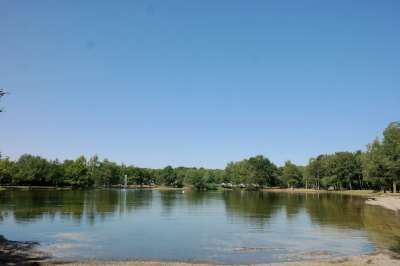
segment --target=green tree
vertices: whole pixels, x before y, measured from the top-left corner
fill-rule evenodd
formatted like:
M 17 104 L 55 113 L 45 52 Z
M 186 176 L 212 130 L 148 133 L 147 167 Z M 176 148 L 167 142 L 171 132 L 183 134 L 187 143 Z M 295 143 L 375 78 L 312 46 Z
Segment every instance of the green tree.
M 160 174 L 161 181 L 164 185 L 169 186 L 176 187 L 181 186 L 181 182 L 178 182 L 178 177 L 172 166 L 166 166 L 161 172 L 161 176 Z
M 122 183 L 122 175 L 121 168 L 114 162 L 112 162 L 106 159 L 105 159 L 100 163 L 99 170 L 99 184 L 109 187 L 113 185 L 117 185 Z
M 385 159 L 388 173 L 387 173 L 389 181 L 392 183 L 393 193 L 397 193 L 397 184 L 400 180 L 400 122 L 393 122 L 384 130 L 383 135 L 384 137 L 382 143 L 382 149 Z
M 393 122 L 383 131 L 383 140 L 375 139 L 372 143 L 367 146 L 367 152 L 362 156 L 363 172 L 367 179 L 369 181 L 375 185 L 381 187 L 381 189 L 385 189 L 390 186 L 395 194 L 397 191 L 397 185 L 400 180 L 400 122 Z
M 310 183 L 311 183 L 313 187 L 319 190 L 320 189 L 321 179 L 324 175 L 324 161 L 326 161 L 326 156 L 324 155 L 320 155 L 316 158 L 311 158 L 307 167 L 306 166 L 305 175 L 305 183 L 307 188 Z
M 15 164 L 16 168 L 16 172 L 13 176 L 12 182 L 17 185 L 34 185 L 38 186 L 45 185 L 49 185 L 49 174 L 50 166 L 48 162 L 44 159 L 38 156 L 34 156 L 26 154 L 21 156 Z
M 187 183 L 192 185 L 195 189 L 200 190 L 206 190 L 207 188 L 207 182 L 204 174 L 203 171 L 195 168 L 192 168 L 187 170 L 185 180 Z
M 286 161 L 284 167 L 283 165 L 281 180 L 282 178 L 283 183 L 290 187 L 294 188 L 293 187 L 301 185 L 303 177 L 303 174 L 300 168 L 294 164 L 290 161 Z
M 248 168 L 249 172 L 247 183 L 250 184 L 255 184 L 261 187 L 265 185 L 271 186 L 275 184 L 277 176 L 276 173 L 278 168 L 268 159 L 261 155 L 249 158 L 248 162 L 249 166 Z
M 352 189 L 354 183 L 358 182 L 359 178 L 362 173 L 362 167 L 359 161 L 354 153 L 348 152 L 336 152 L 331 158 L 332 162 L 330 172 L 330 176 L 334 176 L 336 178 L 340 188 L 346 186 L 350 189 Z
M 0 156 L 0 184 L 5 185 L 9 185 L 12 183 L 13 175 L 15 171 L 14 162 L 9 159 L 8 157 L 4 158 L 1 158 Z
M 236 184 L 245 183 L 246 181 L 247 176 L 248 172 L 247 167 L 247 163 L 246 159 L 238 162 L 232 162 L 228 163 L 225 169 L 226 175 L 226 179 Z
M 93 186 L 94 182 L 94 180 L 92 180 L 88 174 L 87 159 L 83 156 L 81 156 L 75 160 L 68 160 L 64 161 L 63 165 L 65 174 L 65 183 L 73 187 L 89 187 Z
M 379 139 L 375 139 L 372 143 L 368 144 L 366 152 L 362 156 L 363 174 L 367 182 L 371 183 L 375 187 L 380 187 L 383 191 L 385 188 L 385 184 L 387 180 L 386 179 L 388 171 L 387 167 L 387 163 L 383 152 L 382 145 Z
M 54 160 L 49 162 L 49 167 L 47 176 L 46 181 L 47 184 L 50 184 L 54 186 L 62 186 L 66 185 L 63 183 L 65 182 L 64 177 L 64 170 L 63 166 L 58 160 Z
M 217 189 L 217 182 L 218 184 L 217 176 L 215 171 L 209 169 L 199 168 L 200 169 L 195 168 L 191 168 L 186 170 L 185 177 L 185 182 L 193 186 L 195 189 L 200 190 L 210 190 Z
M 98 186 L 103 185 L 100 180 L 101 172 L 100 165 L 101 163 L 98 156 L 96 155 L 95 155 L 91 157 L 87 163 L 87 174 L 89 179 L 93 181 L 94 185 Z
M 261 155 L 253 157 L 237 162 L 232 162 L 227 165 L 225 169 L 227 175 L 234 183 L 239 184 L 243 183 L 250 187 L 261 187 L 265 185 L 271 186 L 276 184 L 277 178 L 277 174 L 278 168 L 268 159 Z

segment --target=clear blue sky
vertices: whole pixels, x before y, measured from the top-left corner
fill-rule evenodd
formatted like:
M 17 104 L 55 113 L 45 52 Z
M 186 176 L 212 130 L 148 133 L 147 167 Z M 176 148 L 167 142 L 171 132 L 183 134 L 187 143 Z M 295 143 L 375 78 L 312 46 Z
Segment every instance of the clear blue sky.
M 262 153 L 279 165 L 289 159 L 299 164 L 305 164 L 310 156 L 338 151 L 364 149 L 366 144 L 379 135 L 389 121 L 400 120 L 400 0 L 274 1 L 174 1 L 32 1 L 0 0 L 0 86 L 12 92 L 1 103 L 7 110 L 0 115 L 0 152 L 15 158 L 24 153 L 38 154 L 50 158 L 74 158 L 81 154 L 89 156 L 96 153 L 102 158 L 146 167 L 185 166 L 224 167 L 227 162 Z

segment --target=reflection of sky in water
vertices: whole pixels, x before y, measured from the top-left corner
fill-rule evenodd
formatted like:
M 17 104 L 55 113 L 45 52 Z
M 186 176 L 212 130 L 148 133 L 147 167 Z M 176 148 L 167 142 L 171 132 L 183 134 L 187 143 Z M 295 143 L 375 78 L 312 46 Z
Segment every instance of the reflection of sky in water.
M 19 213 L 18 207 L 11 204 L 1 208 L 9 214 L 4 216 L 1 225 L 2 234 L 13 240 L 27 240 L 40 241 L 42 249 L 53 254 L 56 258 L 71 259 L 89 259 L 93 258 L 109 260 L 135 258 L 144 259 L 185 260 L 196 260 L 232 263 L 237 262 L 249 263 L 287 261 L 305 258 L 320 258 L 367 253 L 373 250 L 374 246 L 368 237 L 368 232 L 363 230 L 362 220 L 353 221 L 352 226 L 346 227 L 347 218 L 355 214 L 347 214 L 346 208 L 341 209 L 336 216 L 328 218 L 326 223 L 323 217 L 310 217 L 314 214 L 313 203 L 319 204 L 319 198 L 312 198 L 305 202 L 301 195 L 293 198 L 282 196 L 269 198 L 241 195 L 242 199 L 236 202 L 236 194 L 206 193 L 196 195 L 189 193 L 170 192 L 162 193 L 155 191 L 136 197 L 135 191 L 127 191 L 128 195 L 115 190 L 112 195 L 112 204 L 105 199 L 100 200 L 104 195 L 86 195 L 81 203 L 83 209 L 80 216 L 68 214 L 68 210 L 74 208 L 66 208 L 51 212 L 42 206 L 39 211 L 39 215 L 16 219 L 13 210 Z M 356 201 L 358 208 L 364 208 L 364 204 Z M 333 206 L 329 215 L 337 210 Z M 103 206 L 94 206 L 102 202 Z M 326 199 L 327 205 L 331 199 Z

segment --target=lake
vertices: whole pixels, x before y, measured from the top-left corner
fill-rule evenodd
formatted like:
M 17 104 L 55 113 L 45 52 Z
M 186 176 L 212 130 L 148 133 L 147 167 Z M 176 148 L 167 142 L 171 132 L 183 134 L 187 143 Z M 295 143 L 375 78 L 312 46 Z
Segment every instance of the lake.
M 262 263 L 324 258 L 339 256 L 365 254 L 381 248 L 400 250 L 400 217 L 398 213 L 375 206 L 366 205 L 362 197 L 323 193 L 315 194 L 233 191 L 202 192 L 188 191 L 128 190 L 109 189 L 105 190 L 75 191 L 71 190 L 10 190 L 0 191 L 0 233 L 10 240 L 35 241 L 40 242 L 40 249 L 50 253 L 57 260 L 95 259 L 102 260 L 124 260 L 129 259 L 183 261 L 202 261 L 214 263 Z

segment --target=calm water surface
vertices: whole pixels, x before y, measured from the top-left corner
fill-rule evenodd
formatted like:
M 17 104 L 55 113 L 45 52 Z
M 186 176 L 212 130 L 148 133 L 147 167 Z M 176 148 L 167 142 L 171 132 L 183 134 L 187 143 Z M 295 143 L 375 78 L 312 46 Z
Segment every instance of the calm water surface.
M 143 190 L 125 190 L 61 191 L 46 190 L 22 191 L 13 191 L 0 191 L 0 233 L 9 239 L 39 241 L 41 249 L 51 253 L 57 259 L 95 259 L 109 260 L 148 259 L 188 261 L 202 261 L 222 263 L 248 263 L 275 262 L 369 253 L 378 248 L 390 248 L 400 250 L 400 214 L 379 207 L 366 205 L 363 198 L 332 194 L 297 194 L 235 191 L 213 192 L 194 192 Z

